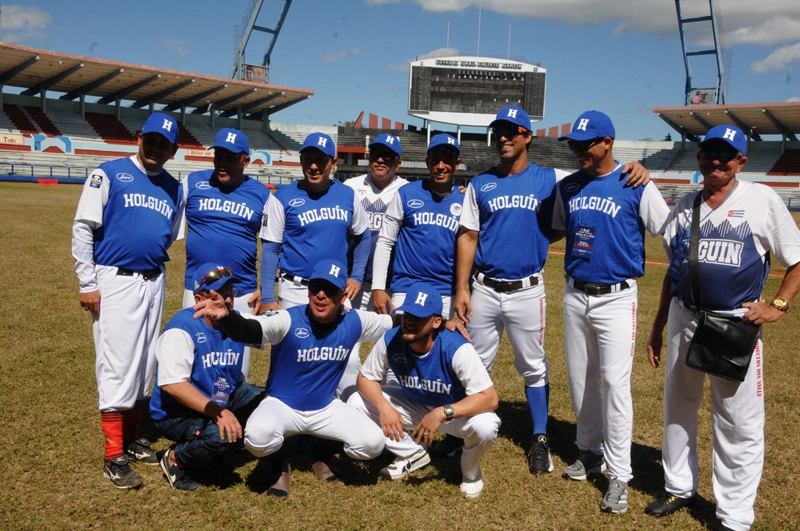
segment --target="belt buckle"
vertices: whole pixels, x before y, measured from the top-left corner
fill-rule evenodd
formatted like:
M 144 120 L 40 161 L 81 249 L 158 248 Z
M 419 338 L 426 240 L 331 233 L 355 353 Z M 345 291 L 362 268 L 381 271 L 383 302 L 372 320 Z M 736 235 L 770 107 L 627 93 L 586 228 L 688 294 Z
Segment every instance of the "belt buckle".
M 148 271 L 144 271 L 140 274 L 144 280 L 149 280 L 158 276 L 161 272 L 159 268 L 158 268 Z
M 494 290 L 498 293 L 504 293 L 510 291 L 509 286 L 510 286 L 510 282 L 504 281 L 495 281 L 494 280 L 495 284 Z

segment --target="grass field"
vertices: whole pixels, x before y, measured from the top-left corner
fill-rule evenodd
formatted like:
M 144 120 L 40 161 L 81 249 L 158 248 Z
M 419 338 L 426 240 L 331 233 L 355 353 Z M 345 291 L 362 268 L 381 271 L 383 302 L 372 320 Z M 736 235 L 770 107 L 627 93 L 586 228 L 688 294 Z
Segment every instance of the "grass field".
M 119 491 L 102 477 L 103 442 L 97 405 L 90 317 L 78 305 L 78 288 L 70 250 L 71 224 L 81 189 L 76 186 L 41 187 L 31 184 L 0 183 L 1 263 L 3 286 L 0 300 L 2 400 L 0 411 L 0 469 L 5 482 L 0 490 L 0 527 L 4 529 L 411 529 L 681 529 L 716 529 L 711 481 L 710 405 L 707 398 L 700 416 L 700 503 L 694 508 L 663 519 L 648 517 L 642 510 L 663 487 L 661 456 L 663 369 L 653 370 L 646 361 L 645 348 L 665 266 L 649 265 L 640 285 L 639 333 L 632 382 L 635 416 L 630 510 L 624 515 L 601 514 L 598 504 L 607 485 L 606 478 L 574 483 L 560 478 L 561 469 L 577 457 L 574 419 L 569 401 L 565 375 L 561 305 L 563 287 L 561 254 L 551 254 L 545 273 L 548 296 L 546 345 L 551 368 L 550 434 L 555 470 L 550 476 L 530 476 L 524 456 L 530 437 L 530 424 L 521 379 L 514 369 L 509 345 L 505 340 L 492 375 L 502 400 L 498 412 L 503 421 L 498 442 L 482 462 L 486 487 L 480 499 L 465 501 L 459 491 L 460 473 L 457 460 L 437 461 L 405 481 L 378 481 L 378 470 L 391 459 L 384 457 L 363 464 L 340 458 L 336 465 L 344 484 L 329 485 L 316 481 L 307 461 L 296 458 L 291 497 L 284 502 L 264 494 L 269 484 L 261 467 L 245 451 L 228 459 L 229 469 L 206 477 L 210 485 L 190 494 L 170 489 L 159 468 L 136 466 L 145 483 L 139 491 Z M 800 446 L 797 419 L 799 413 L 797 355 L 800 339 L 800 310 L 793 311 L 776 324 L 766 326 L 766 464 L 756 504 L 756 530 L 800 529 Z M 180 241 L 171 250 L 165 320 L 180 308 L 185 249 Z M 268 352 L 254 351 L 253 380 L 262 384 L 267 374 Z M 169 445 L 147 422 L 142 429 L 160 451 Z M 659 240 L 649 239 L 650 257 L 664 259 Z M 777 290 L 780 278 L 769 280 L 764 296 L 770 299 Z

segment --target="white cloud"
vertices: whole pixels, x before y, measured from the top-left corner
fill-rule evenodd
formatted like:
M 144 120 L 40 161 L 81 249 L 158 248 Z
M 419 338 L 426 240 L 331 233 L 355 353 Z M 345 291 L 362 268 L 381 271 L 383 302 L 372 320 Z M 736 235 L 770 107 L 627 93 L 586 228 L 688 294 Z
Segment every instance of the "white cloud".
M 26 7 L 19 5 L 2 6 L 2 17 L 0 17 L 0 29 L 3 41 L 14 43 L 20 43 L 32 39 L 42 39 L 47 36 L 44 31 L 53 20 L 52 16 L 46 12 L 36 7 Z
M 800 102 L 800 97 L 795 96 L 788 99 L 787 102 Z
M 781 71 L 786 69 L 789 65 L 796 62 L 800 62 L 800 42 L 796 44 L 782 47 L 777 49 L 771 53 L 762 61 L 753 62 L 750 66 L 750 70 L 757 74 L 761 74 L 771 70 Z
M 328 52 L 319 58 L 323 61 L 331 62 L 338 61 L 342 60 L 350 56 L 354 56 L 360 54 L 361 50 L 358 48 L 354 48 L 351 50 L 343 50 L 336 52 Z
M 392 64 L 385 65 L 382 69 L 389 71 L 404 72 L 408 72 L 410 68 L 410 63 L 414 60 L 419 60 L 431 58 L 453 56 L 459 55 L 459 50 L 456 48 L 440 48 L 424 54 L 398 65 Z
M 168 47 L 173 55 L 177 55 L 178 57 L 183 58 L 187 57 L 189 53 L 186 49 L 186 45 L 184 41 L 178 41 L 168 38 L 165 42 Z

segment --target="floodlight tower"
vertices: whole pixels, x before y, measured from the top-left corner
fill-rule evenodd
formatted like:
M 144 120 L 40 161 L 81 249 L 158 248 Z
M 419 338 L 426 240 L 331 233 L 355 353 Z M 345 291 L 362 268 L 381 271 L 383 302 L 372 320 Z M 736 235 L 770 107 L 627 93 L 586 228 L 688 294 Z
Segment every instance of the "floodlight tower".
M 292 0 L 284 0 L 284 5 L 278 20 L 274 28 L 269 28 L 262 26 L 256 25 L 257 20 L 264 2 L 264 0 L 255 0 L 248 18 L 247 16 L 241 28 L 241 37 L 238 41 L 237 48 L 231 75 L 232 78 L 244 79 L 248 76 L 252 76 L 252 70 L 248 71 L 245 67 L 245 50 L 249 41 L 251 34 L 254 30 L 266 33 L 271 35 L 270 40 L 265 50 L 261 66 L 264 70 L 264 81 L 269 83 L 269 68 L 271 59 L 271 55 L 282 26 L 292 2 Z
M 681 0 L 675 0 L 679 26 L 679 30 L 686 72 L 685 95 L 685 105 L 696 104 L 725 104 L 725 96 L 723 92 L 725 74 L 724 70 L 720 38 L 718 33 L 717 10 L 714 0 L 708 0 L 709 14 L 703 16 L 688 18 L 684 18 L 681 13 Z M 713 55 L 715 59 L 717 70 L 716 87 L 698 87 L 693 85 L 690 58 L 705 55 Z M 710 23 L 711 33 L 713 37 L 713 48 L 691 51 L 687 51 L 684 25 L 695 24 L 701 25 Z

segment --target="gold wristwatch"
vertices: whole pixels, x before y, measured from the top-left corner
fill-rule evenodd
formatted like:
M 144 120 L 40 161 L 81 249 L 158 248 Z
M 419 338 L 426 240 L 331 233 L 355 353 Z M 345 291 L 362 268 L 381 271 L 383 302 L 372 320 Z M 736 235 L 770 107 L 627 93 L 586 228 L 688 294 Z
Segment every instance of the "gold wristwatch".
M 788 312 L 789 308 L 789 303 L 785 300 L 781 298 L 776 298 L 772 301 L 771 305 L 778 310 L 784 312 L 784 313 Z

